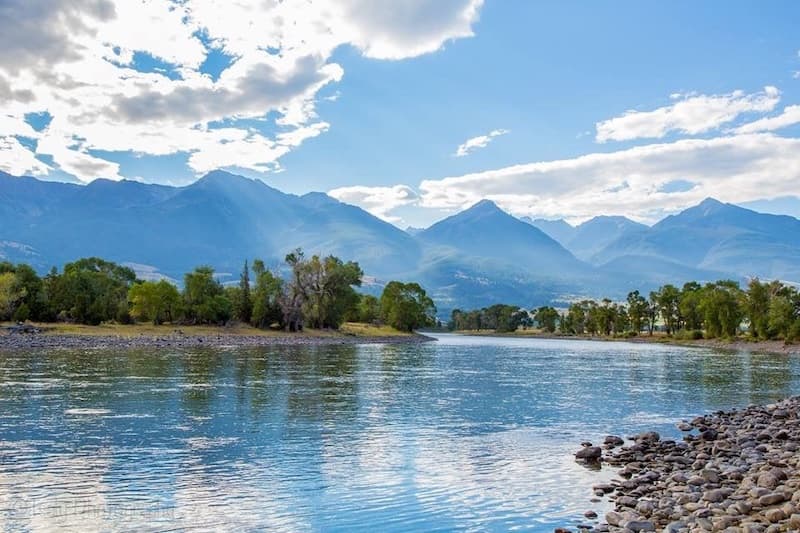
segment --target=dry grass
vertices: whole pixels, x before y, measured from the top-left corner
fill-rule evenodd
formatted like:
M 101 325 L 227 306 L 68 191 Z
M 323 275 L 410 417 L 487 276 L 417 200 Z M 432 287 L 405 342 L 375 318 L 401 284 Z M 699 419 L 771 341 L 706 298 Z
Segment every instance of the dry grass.
M 377 326 L 372 324 L 349 322 L 343 325 L 340 330 L 342 333 L 359 337 L 393 337 L 410 336 L 410 333 L 399 331 L 389 326 Z
M 103 324 L 95 326 L 59 323 L 34 323 L 33 325 L 40 328 L 45 335 L 64 335 L 110 337 L 165 337 L 177 334 L 189 336 L 213 336 L 220 335 L 243 336 L 276 337 L 291 335 L 283 331 L 258 329 L 246 324 L 239 324 L 232 326 L 192 326 L 167 324 L 158 326 L 151 324 L 142 323 L 129 325 L 115 324 Z M 344 335 L 360 337 L 383 337 L 408 336 L 408 333 L 400 332 L 387 326 L 377 326 L 359 323 L 345 323 L 339 331 L 306 329 L 302 335 L 309 337 L 335 337 Z M 14 323 L 3 323 L 5 327 Z

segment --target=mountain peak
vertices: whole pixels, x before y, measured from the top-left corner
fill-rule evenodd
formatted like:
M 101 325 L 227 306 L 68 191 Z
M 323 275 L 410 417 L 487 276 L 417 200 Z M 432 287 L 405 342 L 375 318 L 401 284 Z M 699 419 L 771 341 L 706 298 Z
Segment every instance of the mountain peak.
M 487 213 L 498 212 L 505 213 L 493 200 L 483 199 L 473 205 L 463 212 L 474 212 Z
M 301 201 L 310 206 L 319 207 L 330 205 L 337 205 L 341 203 L 336 199 L 323 192 L 309 192 L 300 197 Z
M 726 205 L 713 197 L 707 197 L 697 206 L 702 207 L 707 207 L 705 208 L 714 207 L 718 207 Z
M 210 183 L 218 183 L 224 181 L 231 181 L 235 180 L 239 181 L 243 180 L 250 181 L 255 181 L 248 178 L 219 169 L 208 172 L 196 182 L 201 183 L 201 182 Z

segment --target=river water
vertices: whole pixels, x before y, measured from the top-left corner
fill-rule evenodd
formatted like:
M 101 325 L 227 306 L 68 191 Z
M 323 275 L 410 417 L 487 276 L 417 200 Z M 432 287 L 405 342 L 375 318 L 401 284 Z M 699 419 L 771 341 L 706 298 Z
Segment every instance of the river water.
M 420 345 L 323 346 L 193 350 L 69 351 L 0 354 L 0 530 L 113 530 L 446 531 L 543 531 L 584 521 L 585 510 L 605 511 L 605 504 L 591 503 L 591 486 L 613 476 L 612 470 L 593 471 L 574 463 L 573 454 L 584 440 L 601 441 L 603 436 L 655 429 L 667 436 L 679 437 L 673 423 L 704 412 L 766 402 L 800 392 L 800 359 L 642 344 L 473 337 L 442 335 L 437 342 Z

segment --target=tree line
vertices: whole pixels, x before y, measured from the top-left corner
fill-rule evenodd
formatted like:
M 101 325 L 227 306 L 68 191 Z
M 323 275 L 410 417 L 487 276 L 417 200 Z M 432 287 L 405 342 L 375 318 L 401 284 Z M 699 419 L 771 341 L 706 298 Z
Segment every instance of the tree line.
M 244 263 L 238 284 L 223 286 L 210 266 L 200 266 L 185 275 L 182 290 L 168 280 L 152 281 L 139 280 L 132 269 L 97 257 L 85 258 L 66 264 L 60 273 L 55 267 L 43 278 L 29 265 L 0 262 L 0 320 L 51 322 L 70 322 L 93 325 L 105 322 L 127 323 L 140 322 L 187 324 L 225 324 L 234 320 L 261 328 L 278 328 L 296 332 L 306 328 L 337 329 L 346 321 L 387 324 L 403 332 L 434 325 L 436 307 L 420 284 L 391 281 L 384 288 L 380 297 L 357 292 L 356 288 L 362 286 L 363 272 L 357 262 L 344 261 L 332 255 L 307 257 L 299 248 L 285 257 L 285 264 L 289 274 L 285 278 L 267 268 L 262 260 Z
M 452 312 L 449 328 L 455 330 L 493 330 L 499 332 L 508 332 L 533 326 L 547 332 L 568 335 L 634 336 L 644 334 L 652 335 L 658 328 L 670 336 L 685 338 L 732 338 L 744 333 L 755 339 L 796 341 L 800 339 L 800 292 L 796 287 L 777 281 L 764 282 L 753 278 L 743 289 L 737 281 L 723 280 L 702 284 L 693 281 L 684 284 L 682 288 L 667 283 L 646 297 L 638 291 L 631 291 L 624 302 L 615 302 L 607 298 L 599 301 L 587 299 L 571 303 L 566 309 L 559 310 L 549 305 L 526 311 L 518 306 L 498 305 L 478 310 L 464 311 L 457 309 Z

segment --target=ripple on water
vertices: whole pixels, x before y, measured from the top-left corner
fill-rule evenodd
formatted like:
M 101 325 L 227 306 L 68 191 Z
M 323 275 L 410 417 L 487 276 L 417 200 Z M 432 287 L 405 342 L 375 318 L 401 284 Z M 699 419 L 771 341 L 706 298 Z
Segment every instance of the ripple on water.
M 101 417 L 106 415 L 110 415 L 112 411 L 108 409 L 96 408 L 71 408 L 65 410 L 64 413 L 65 415 L 76 416 L 83 416 L 90 417 L 94 416 Z
M 591 486 L 612 477 L 613 469 L 590 471 L 575 463 L 573 454 L 581 441 L 669 426 L 688 415 L 773 399 L 800 392 L 800 363 L 797 359 L 742 355 L 719 356 L 707 351 L 655 346 L 514 339 L 469 339 L 444 336 L 439 343 L 416 346 L 281 347 L 218 351 L 60 352 L 53 358 L 19 355 L 0 359 L 0 530 L 170 530 L 431 531 L 547 531 L 582 520 L 589 507 L 602 514 L 607 503 L 591 505 Z

